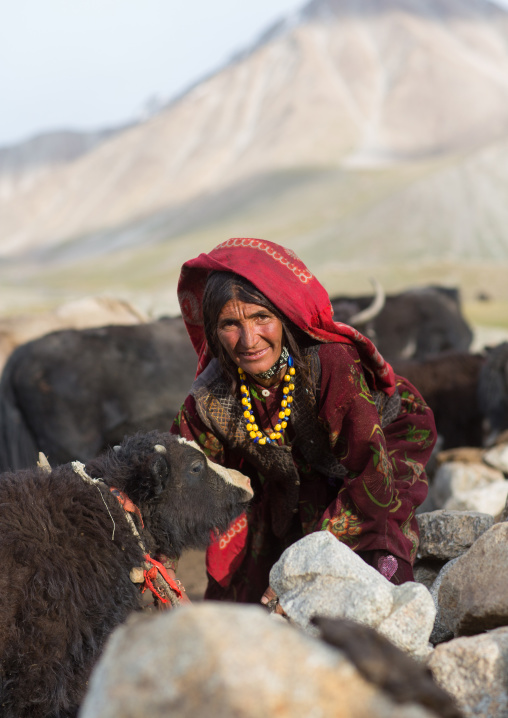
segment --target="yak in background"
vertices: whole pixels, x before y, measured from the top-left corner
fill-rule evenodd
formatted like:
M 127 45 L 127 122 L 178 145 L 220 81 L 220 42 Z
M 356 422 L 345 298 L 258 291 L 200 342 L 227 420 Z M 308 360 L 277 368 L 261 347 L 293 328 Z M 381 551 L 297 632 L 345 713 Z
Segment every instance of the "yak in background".
M 480 373 L 478 398 L 485 424 L 486 444 L 490 445 L 496 442 L 502 434 L 508 433 L 508 342 L 503 342 L 497 346 L 486 348 L 486 359 Z
M 87 461 L 107 447 L 119 443 L 125 435 L 154 429 L 169 430 L 195 375 L 197 359 L 182 320 L 178 318 L 168 318 L 144 324 L 128 326 L 110 326 L 94 329 L 57 331 L 22 345 L 13 352 L 5 366 L 0 385 L 0 471 L 22 468 L 35 464 L 39 451 L 43 451 L 51 463 L 60 464 L 76 459 Z
M 440 437 L 439 448 L 443 450 L 463 446 L 480 447 L 484 444 L 483 414 L 478 395 L 478 382 L 485 359 L 482 354 L 450 351 L 421 360 L 398 360 L 391 363 L 396 373 L 405 377 L 417 388 L 433 411 L 438 433 Z
M 483 418 L 487 402 L 480 403 L 478 392 L 478 383 L 485 356 L 468 352 L 473 338 L 473 333 L 462 313 L 460 295 L 458 289 L 433 286 L 411 289 L 395 294 L 385 295 L 379 283 L 373 281 L 375 296 L 335 297 L 331 300 L 335 319 L 352 324 L 374 341 L 381 354 L 391 363 L 396 373 L 404 376 L 416 386 L 434 412 L 438 432 L 441 438 L 440 448 L 445 449 L 461 446 L 481 446 L 484 439 Z
M 119 443 L 126 434 L 153 429 L 168 430 L 190 388 L 195 375 L 197 360 L 182 319 L 178 317 L 132 326 L 112 326 L 95 329 L 57 331 L 18 347 L 7 362 L 0 384 L 0 470 L 23 468 L 34 464 L 40 450 L 55 464 L 76 459 L 87 461 L 108 446 Z M 480 357 L 470 358 L 467 353 L 472 334 L 460 311 L 457 291 L 430 287 L 386 297 L 380 288 L 364 313 L 352 312 L 351 308 L 362 303 L 362 298 L 333 300 L 332 305 L 341 305 L 342 316 L 336 310 L 334 318 L 356 323 L 367 333 L 370 325 L 380 349 L 392 362 L 396 371 L 408 377 L 422 393 L 436 414 L 438 431 L 444 435 L 444 447 L 481 444 L 481 421 L 475 396 Z M 448 349 L 455 349 L 456 357 L 445 356 Z M 405 361 L 409 352 L 411 363 Z
M 351 324 L 371 338 L 382 355 L 389 362 L 400 360 L 412 359 L 420 361 L 439 353 L 449 351 L 468 352 L 472 341 L 473 333 L 462 313 L 458 289 L 433 286 L 411 289 L 395 294 L 385 295 L 379 283 L 373 282 L 375 289 L 374 297 L 369 295 L 352 298 L 335 296 L 331 300 L 335 320 Z

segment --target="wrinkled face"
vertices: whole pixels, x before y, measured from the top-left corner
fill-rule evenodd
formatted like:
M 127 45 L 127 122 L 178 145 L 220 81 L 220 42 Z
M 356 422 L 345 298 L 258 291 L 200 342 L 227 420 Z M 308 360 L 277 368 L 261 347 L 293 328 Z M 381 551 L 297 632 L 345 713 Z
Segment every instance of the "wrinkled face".
M 236 366 L 240 367 L 247 373 L 254 375 L 269 370 L 279 358 L 282 350 L 283 329 L 281 321 L 265 308 L 259 305 L 246 303 L 240 300 L 232 299 L 223 308 L 219 316 L 217 331 L 218 339 Z

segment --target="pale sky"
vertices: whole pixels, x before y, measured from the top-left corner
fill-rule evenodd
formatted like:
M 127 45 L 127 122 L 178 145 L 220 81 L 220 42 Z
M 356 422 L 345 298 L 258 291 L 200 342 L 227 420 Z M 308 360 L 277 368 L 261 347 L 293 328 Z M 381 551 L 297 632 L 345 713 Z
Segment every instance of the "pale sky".
M 306 5 L 303 0 L 0 0 L 0 146 L 14 143 L 43 131 L 62 129 L 93 129 L 114 126 L 135 118 L 153 96 L 167 100 L 222 64 L 251 43 L 276 20 Z M 499 4 L 508 7 L 508 0 L 499 0 Z
M 230 56 L 255 40 L 273 22 L 305 4 L 304 0 L 153 0 L 0 0 L 0 145 L 11 144 L 41 131 L 65 128 L 91 129 L 120 124 L 136 116 L 153 95 L 167 100 L 228 60 Z

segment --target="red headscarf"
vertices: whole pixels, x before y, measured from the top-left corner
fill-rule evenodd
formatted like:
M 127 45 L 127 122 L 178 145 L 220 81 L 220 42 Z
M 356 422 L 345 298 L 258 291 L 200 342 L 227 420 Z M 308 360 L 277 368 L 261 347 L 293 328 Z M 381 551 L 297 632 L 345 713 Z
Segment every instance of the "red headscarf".
M 295 254 L 279 245 L 265 240 L 249 238 L 232 238 L 220 244 L 208 254 L 202 254 L 183 265 L 178 285 L 178 296 L 183 317 L 190 337 L 199 357 L 197 374 L 202 371 L 212 358 L 205 337 L 202 312 L 202 300 L 208 274 L 213 271 L 225 271 L 232 272 L 248 280 L 280 310 L 293 323 L 313 338 L 323 343 L 334 342 L 351 344 L 356 347 L 363 364 L 373 372 L 377 388 L 392 396 L 395 389 L 394 373 L 390 365 L 385 361 L 371 341 L 349 325 L 333 321 L 333 312 L 328 294 L 324 288 Z

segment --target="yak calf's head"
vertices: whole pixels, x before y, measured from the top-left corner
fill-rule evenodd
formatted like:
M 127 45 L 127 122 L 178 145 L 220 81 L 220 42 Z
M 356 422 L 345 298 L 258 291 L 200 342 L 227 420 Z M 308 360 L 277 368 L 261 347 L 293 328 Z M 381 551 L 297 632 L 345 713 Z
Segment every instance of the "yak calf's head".
M 233 519 L 243 511 L 253 495 L 250 480 L 239 472 L 227 469 L 210 461 L 195 443 L 166 433 L 154 431 L 126 437 L 121 445 L 87 464 L 88 472 L 123 491 L 140 508 L 147 530 L 152 534 L 159 552 L 179 555 L 184 548 L 202 548 L 209 544 L 213 531 L 224 532 Z

